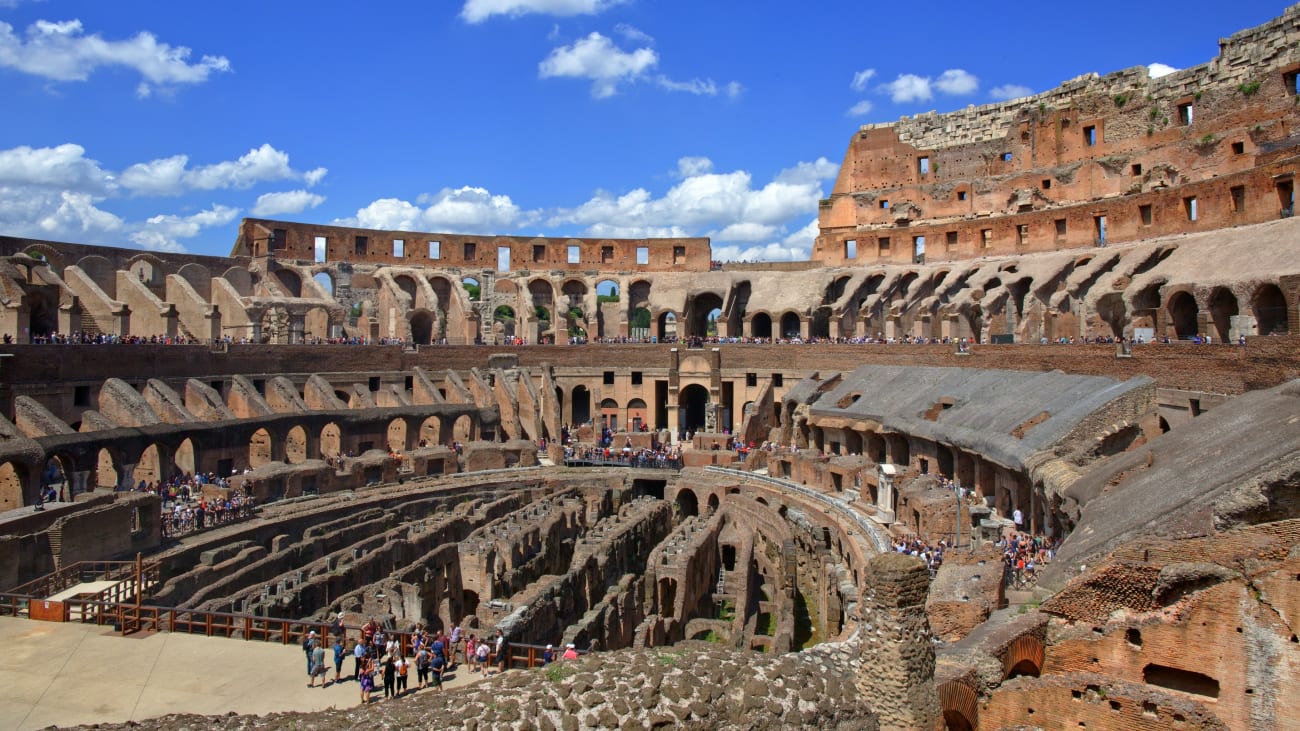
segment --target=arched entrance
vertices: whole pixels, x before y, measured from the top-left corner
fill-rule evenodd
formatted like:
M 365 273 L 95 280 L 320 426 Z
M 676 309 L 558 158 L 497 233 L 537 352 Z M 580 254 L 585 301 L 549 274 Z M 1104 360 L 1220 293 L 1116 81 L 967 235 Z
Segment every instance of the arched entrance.
M 285 447 L 286 453 L 286 461 L 291 464 L 297 464 L 303 462 L 308 458 L 307 449 L 307 437 L 306 430 L 301 426 L 295 426 L 287 434 Z
M 264 427 L 256 431 L 250 439 L 249 448 L 249 467 L 255 469 L 270 462 L 272 458 L 272 438 L 270 434 Z
M 675 503 L 677 510 L 678 518 L 684 518 L 690 516 L 697 516 L 699 513 L 699 503 L 698 498 L 692 490 L 688 488 L 682 488 L 678 492 L 675 498 Z
M 669 311 L 661 314 L 658 321 L 658 338 L 660 342 L 671 342 L 676 340 L 677 336 L 677 323 L 675 313 Z
M 439 444 L 440 434 L 440 419 L 436 416 L 430 416 L 423 421 L 420 427 L 419 434 L 419 447 L 433 446 Z
M 1209 302 L 1210 314 L 1215 330 L 1214 335 L 1220 343 L 1227 342 L 1230 338 L 1231 319 L 1239 314 L 1238 301 L 1228 288 L 1221 287 L 1215 289 L 1211 295 Z
M 1252 304 L 1252 310 L 1258 326 L 1259 335 L 1286 334 L 1288 326 L 1287 307 L 1287 302 L 1280 288 L 1273 284 L 1265 284 L 1256 291 Z
M 193 441 L 189 438 L 185 438 L 178 447 L 173 457 L 173 464 L 182 474 L 189 475 L 196 474 L 198 464 L 197 455 Z
M 1173 325 L 1177 339 L 1190 339 L 1198 333 L 1198 308 L 1192 295 L 1186 292 L 1177 292 L 1170 299 L 1167 309 Z
M 709 392 L 705 387 L 697 384 L 687 386 L 681 390 L 679 398 L 679 423 L 680 431 L 684 433 L 703 430 L 706 423 L 706 407 L 709 402 Z
M 589 391 L 586 386 L 579 385 L 573 388 L 571 396 L 572 406 L 572 424 L 583 424 L 591 421 L 591 396 Z
M 781 328 L 780 326 L 781 337 L 785 339 L 795 339 L 801 337 L 801 320 L 798 314 L 791 312 L 787 312 L 781 318 Z
M 405 420 L 401 418 L 391 420 L 387 428 L 387 444 L 390 451 L 394 451 L 401 452 L 406 450 L 406 446 L 407 426 Z
M 341 431 L 337 424 L 331 422 L 322 429 L 320 436 L 320 452 L 322 457 L 333 458 L 337 458 L 341 452 Z
M 10 510 L 22 507 L 24 504 L 23 487 L 26 477 L 25 467 L 17 463 L 7 462 L 0 465 L 0 510 Z
M 416 310 L 410 314 L 410 320 L 411 336 L 415 345 L 428 345 L 432 343 L 434 319 L 433 314 L 426 310 Z
M 772 319 L 767 313 L 759 313 L 754 315 L 751 322 L 750 333 L 752 337 L 762 339 L 770 339 L 772 336 Z
M 697 337 L 701 338 L 718 336 L 718 319 L 721 315 L 723 302 L 720 296 L 714 293 L 706 292 L 696 296 L 691 306 L 686 335 L 690 337 Z
M 108 449 L 101 448 L 97 456 L 95 487 L 114 489 L 119 485 L 119 476 L 118 461 Z

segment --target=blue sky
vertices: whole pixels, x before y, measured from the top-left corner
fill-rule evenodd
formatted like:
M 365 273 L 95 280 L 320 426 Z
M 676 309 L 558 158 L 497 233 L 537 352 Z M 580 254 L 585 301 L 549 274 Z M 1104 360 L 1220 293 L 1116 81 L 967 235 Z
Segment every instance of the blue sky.
M 1153 64 L 1181 68 L 1211 60 L 1219 38 L 1282 14 L 1285 4 L 1243 0 L 1233 3 L 1043 3 L 1016 14 L 1005 5 L 946 3 L 918 6 L 862 2 L 710 2 L 667 0 L 435 0 L 431 2 L 179 2 L 0 0 L 0 234 L 225 256 L 242 216 L 430 231 L 565 236 L 711 236 L 716 259 L 805 259 L 816 231 L 816 203 L 829 193 L 848 140 L 859 125 L 1045 90 L 1080 74 Z

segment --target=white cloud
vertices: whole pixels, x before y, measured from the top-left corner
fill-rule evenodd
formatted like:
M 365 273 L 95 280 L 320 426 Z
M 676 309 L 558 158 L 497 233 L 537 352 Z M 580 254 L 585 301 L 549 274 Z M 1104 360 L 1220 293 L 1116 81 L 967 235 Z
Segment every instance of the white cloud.
M 661 75 L 655 77 L 655 82 L 659 87 L 671 92 L 684 92 L 694 94 L 698 96 L 716 96 L 719 90 L 715 82 L 711 79 L 694 79 L 687 81 L 676 81 Z
M 725 87 L 725 93 L 728 98 L 734 99 L 740 96 L 744 92 L 744 87 L 739 81 L 730 81 Z
M 620 49 L 608 38 L 595 31 L 571 45 L 555 48 L 539 65 L 539 78 L 565 77 L 590 79 L 593 83 L 591 94 L 597 98 L 606 98 L 616 93 L 620 83 L 637 79 L 658 63 L 658 55 L 651 48 L 641 48 L 629 53 Z
M 319 181 L 328 171 L 322 167 L 302 174 L 290 168 L 288 154 L 268 144 L 263 144 L 237 159 L 193 168 L 188 167 L 189 157 L 183 154 L 132 165 L 122 172 L 121 184 L 137 195 L 178 195 L 189 190 L 246 189 L 260 182 L 301 179 L 312 185 Z
M 137 97 L 146 98 L 152 93 L 152 86 L 170 87 L 175 85 L 202 83 L 212 74 L 231 71 L 230 61 L 222 56 L 205 55 L 196 63 L 190 63 L 191 49 L 162 43 L 150 32 L 142 32 L 126 40 L 106 40 L 97 34 L 86 35 L 80 21 L 75 19 L 61 22 L 35 21 L 21 37 L 11 25 L 0 21 L 0 66 L 56 81 L 84 81 L 97 69 L 103 67 L 123 67 L 133 69 L 144 78 L 136 88 Z
M 950 69 L 944 71 L 934 83 L 935 88 L 942 93 L 952 95 L 968 95 L 974 93 L 978 88 L 978 78 L 963 69 Z
M 303 190 L 267 193 L 258 197 L 251 211 L 252 215 L 263 218 L 291 214 L 297 214 L 309 208 L 315 208 L 327 200 L 324 196 Z
M 815 162 L 799 162 L 793 167 L 782 170 L 778 175 L 776 180 L 783 183 L 800 184 L 816 184 L 823 180 L 836 178 L 839 171 L 839 166 L 820 156 Z
M 903 103 L 919 101 L 927 101 L 933 98 L 930 77 L 924 77 L 913 74 L 901 74 L 897 79 L 884 85 L 884 89 L 895 103 Z
M 1176 72 L 1180 69 L 1161 63 L 1157 63 L 1148 64 L 1148 73 L 1150 78 L 1159 78 Z
M 775 225 L 746 222 L 739 222 L 728 225 L 722 230 L 711 233 L 709 237 L 724 241 L 753 242 L 762 241 L 769 238 L 777 233 L 779 229 Z
M 700 156 L 687 156 L 679 159 L 677 166 L 676 176 L 680 178 L 685 178 L 697 175 L 705 174 L 711 172 L 713 168 L 713 163 L 709 158 Z
M 1026 86 L 1014 84 L 1005 84 L 994 87 L 990 91 L 990 96 L 997 100 L 1007 100 L 1016 99 L 1029 96 L 1033 94 L 1033 90 Z
M 506 195 L 495 195 L 480 187 L 464 186 L 457 189 L 446 188 L 435 194 L 420 195 L 415 203 L 395 198 L 378 199 L 358 211 L 356 217 L 335 221 L 342 225 L 353 225 L 367 228 L 468 233 L 497 233 L 514 230 L 533 223 L 540 217 L 536 211 L 524 211 Z
M 865 90 L 871 80 L 876 74 L 875 68 L 868 68 L 855 73 L 850 85 L 851 89 L 860 92 Z
M 189 216 L 165 215 L 157 215 L 148 219 L 140 230 L 130 234 L 130 240 L 144 248 L 160 251 L 179 252 L 185 251 L 184 246 L 176 240 L 182 238 L 191 238 L 197 235 L 205 228 L 229 224 L 239 215 L 240 209 L 214 204 L 210 209 Z
M 572 16 L 597 14 L 611 7 L 621 4 L 627 0 L 466 0 L 459 17 L 470 23 L 480 23 L 496 15 L 515 17 L 531 14 L 541 14 L 565 17 Z
M 861 100 L 852 106 L 846 113 L 847 116 L 856 117 L 868 116 L 873 110 L 873 104 L 868 100 Z
M 633 26 L 624 23 L 620 23 L 614 26 L 614 31 L 630 42 L 635 43 L 654 44 L 654 38 L 648 34 Z
M 109 194 L 116 186 L 114 176 L 101 168 L 97 161 L 86 158 L 84 148 L 79 145 L 68 143 L 54 147 L 36 148 L 22 146 L 0 151 L 0 185 L 36 186 L 65 189 L 102 195 Z

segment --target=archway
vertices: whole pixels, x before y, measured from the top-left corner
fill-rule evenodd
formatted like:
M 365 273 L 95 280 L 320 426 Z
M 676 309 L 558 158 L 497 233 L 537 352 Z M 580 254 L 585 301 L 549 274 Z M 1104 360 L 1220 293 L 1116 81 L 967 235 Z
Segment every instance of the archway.
M 606 279 L 598 282 L 596 286 L 597 300 L 597 310 L 596 314 L 597 326 L 597 336 L 602 338 L 617 336 L 618 313 L 620 301 L 620 290 L 616 281 Z
M 298 298 L 302 297 L 302 281 L 300 276 L 294 271 L 287 269 L 277 269 L 275 272 L 276 278 L 281 285 L 291 297 Z
M 685 432 L 690 432 L 703 430 L 706 423 L 706 407 L 709 402 L 709 392 L 705 387 L 697 384 L 687 386 L 681 390 L 679 398 L 679 415 L 680 431 Z
M 457 418 L 453 424 L 452 433 L 453 440 L 463 443 L 472 440 L 473 436 L 473 419 L 467 414 L 463 414 Z
M 1287 303 L 1284 294 L 1278 286 L 1270 283 L 1261 286 L 1255 293 L 1252 303 L 1252 310 L 1258 326 L 1258 334 L 1263 335 L 1286 334 L 1288 330 Z
M 132 472 L 132 487 L 138 486 L 141 482 L 148 486 L 155 485 L 165 478 L 163 461 L 161 455 L 161 451 L 157 444 L 150 444 L 141 454 Z
M 407 427 L 405 419 L 399 418 L 391 420 L 387 428 L 387 446 L 390 451 L 404 452 L 406 450 L 407 432 Z
M 71 461 L 58 455 L 51 455 L 47 460 L 41 475 L 41 488 L 53 487 L 57 494 L 59 501 L 70 501 L 75 497 L 74 488 L 67 478 L 70 472 Z
M 716 493 L 711 493 L 707 501 L 707 505 L 710 512 L 716 512 L 720 505 L 720 500 Z M 731 548 L 732 552 L 733 564 L 734 562 L 734 547 L 725 547 L 727 548 Z
M 690 516 L 697 516 L 699 513 L 699 503 L 698 498 L 692 490 L 688 488 L 682 488 L 677 493 L 675 500 L 675 504 L 677 508 L 678 518 L 684 518 Z
M 619 407 L 618 403 L 615 399 L 608 398 L 601 400 L 600 407 L 600 424 L 601 428 L 608 428 L 614 432 L 619 431 Z
M 393 277 L 393 282 L 407 297 L 407 307 L 412 308 L 417 308 L 420 304 L 417 299 L 418 292 L 416 283 L 413 277 L 408 275 L 398 275 Z
M 660 315 L 658 321 L 658 338 L 660 342 L 671 342 L 676 340 L 677 336 L 677 324 L 675 312 L 667 311 Z
M 1231 291 L 1224 287 L 1218 287 L 1212 293 L 1209 300 L 1210 315 L 1215 329 L 1215 335 L 1219 343 L 1225 343 L 1230 339 L 1231 319 L 1239 314 L 1238 301 Z
M 118 462 L 114 455 L 106 448 L 101 448 L 98 453 L 96 463 L 96 470 L 95 487 L 115 489 L 119 486 L 119 475 Z
M 1198 334 L 1198 307 L 1192 295 L 1185 291 L 1175 293 L 1170 299 L 1167 308 L 1175 330 L 1176 339 L 1189 339 Z
M 335 289 L 333 277 L 327 272 L 322 271 L 314 275 L 313 279 L 320 289 L 332 297 Z
M 26 481 L 26 470 L 23 465 L 10 462 L 0 464 L 0 510 L 10 510 L 20 508 L 25 504 L 23 487 Z
M 723 301 L 720 296 L 711 292 L 697 294 L 691 305 L 686 330 L 686 337 L 697 337 L 701 338 L 715 336 L 719 333 L 717 321 L 721 314 Z
M 433 446 L 439 444 L 441 424 L 439 417 L 435 416 L 430 416 L 423 421 L 419 429 L 419 447 Z
M 481 287 L 479 282 L 476 278 L 467 276 L 462 279 L 462 288 L 467 292 L 469 300 L 473 302 L 479 301 L 481 294 Z
M 129 270 L 132 275 L 137 278 L 139 282 L 151 288 L 159 287 L 162 283 L 162 279 L 161 274 L 155 266 L 153 262 L 147 259 L 138 259 L 130 265 Z
M 249 467 L 255 469 L 272 461 L 272 448 L 273 444 L 272 437 L 266 428 L 260 428 L 251 436 L 249 444 Z
M 760 339 L 770 339 L 772 336 L 772 319 L 767 313 L 756 313 L 751 320 L 750 333 L 752 337 Z
M 798 314 L 792 312 L 788 312 L 781 316 L 780 325 L 780 329 L 781 337 L 785 339 L 796 339 L 801 337 L 801 319 Z
M 184 475 L 193 475 L 197 473 L 198 462 L 197 453 L 193 442 L 191 438 L 185 438 L 177 448 L 173 456 L 173 465 Z
M 648 426 L 648 409 L 645 401 L 639 398 L 635 398 L 628 401 L 625 423 L 628 429 L 635 432 L 641 431 L 643 426 Z
M 516 334 L 516 315 L 514 309 L 507 305 L 500 305 L 494 310 L 493 317 L 494 328 L 499 325 L 501 334 L 506 338 L 513 338 Z
M 297 464 L 306 461 L 308 458 L 306 430 L 301 426 L 295 426 L 287 433 L 285 445 L 286 461 L 291 464 Z
M 412 341 L 417 345 L 428 345 L 432 343 L 433 334 L 434 318 L 432 314 L 427 310 L 414 310 L 410 315 L 410 324 Z
M 319 447 L 321 456 L 324 457 L 337 458 L 341 453 L 341 431 L 338 425 L 332 422 L 322 428 Z
M 573 388 L 571 395 L 572 407 L 572 423 L 577 424 L 583 424 L 591 421 L 591 396 L 589 391 L 586 386 L 580 385 Z
M 629 336 L 635 339 L 639 339 L 643 340 L 651 337 L 651 313 L 647 308 L 641 307 L 637 307 L 630 312 L 629 319 Z

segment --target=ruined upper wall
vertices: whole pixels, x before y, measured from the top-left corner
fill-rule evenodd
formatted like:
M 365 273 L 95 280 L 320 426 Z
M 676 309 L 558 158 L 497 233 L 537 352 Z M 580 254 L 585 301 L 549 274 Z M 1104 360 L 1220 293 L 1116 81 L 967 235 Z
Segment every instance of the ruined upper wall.
M 708 238 L 636 239 L 595 239 L 475 235 L 367 229 L 258 219 L 243 219 L 232 256 L 264 257 L 270 248 L 275 257 L 312 262 L 341 262 L 497 270 L 634 271 L 709 271 L 712 250 Z M 509 250 L 509 268 L 499 267 L 502 248 Z
M 948 260 L 1092 246 L 1255 223 L 1290 215 L 1294 209 L 1294 176 L 1300 144 L 1296 73 L 1300 68 L 1300 6 L 1292 6 L 1279 18 L 1221 41 L 1219 56 L 1207 63 L 1153 80 L 1142 66 L 1103 76 L 1087 74 L 1036 96 L 942 114 L 930 113 L 860 128 L 852 137 L 831 197 L 820 202 L 820 234 L 811 259 L 823 265 Z

